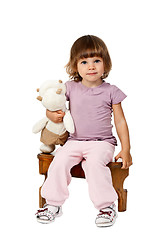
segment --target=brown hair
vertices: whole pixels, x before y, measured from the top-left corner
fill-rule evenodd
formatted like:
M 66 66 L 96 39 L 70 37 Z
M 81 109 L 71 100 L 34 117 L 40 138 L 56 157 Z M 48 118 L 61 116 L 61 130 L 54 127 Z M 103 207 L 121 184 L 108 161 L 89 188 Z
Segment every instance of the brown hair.
M 72 46 L 70 53 L 70 58 L 68 63 L 66 66 L 66 70 L 69 75 L 70 78 L 77 82 L 82 80 L 82 79 L 77 70 L 77 63 L 79 60 L 79 59 L 91 57 L 96 57 L 94 56 L 100 57 L 103 59 L 104 63 L 104 73 L 102 77 L 101 78 L 103 79 L 107 77 L 112 67 L 112 64 L 110 56 L 107 48 L 104 42 L 99 38 L 95 36 L 91 35 L 85 35 L 87 36 L 83 36 L 76 40 Z

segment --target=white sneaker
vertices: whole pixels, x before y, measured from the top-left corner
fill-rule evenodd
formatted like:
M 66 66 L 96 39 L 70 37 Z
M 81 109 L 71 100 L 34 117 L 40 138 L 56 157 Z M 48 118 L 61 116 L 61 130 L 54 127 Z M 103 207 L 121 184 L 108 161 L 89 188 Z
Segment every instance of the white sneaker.
M 98 228 L 99 227 L 108 227 L 113 225 L 114 224 L 117 217 L 118 216 L 116 212 L 116 208 L 115 204 L 112 204 L 112 205 L 106 208 L 100 210 L 99 213 L 96 218 L 95 222 Z
M 62 215 L 62 208 L 59 206 L 54 206 L 46 204 L 45 203 L 44 207 L 39 209 L 35 215 L 36 215 L 36 218 L 39 223 L 47 223 L 45 224 L 49 223 L 54 222 L 56 216 L 57 217 L 58 217 Z

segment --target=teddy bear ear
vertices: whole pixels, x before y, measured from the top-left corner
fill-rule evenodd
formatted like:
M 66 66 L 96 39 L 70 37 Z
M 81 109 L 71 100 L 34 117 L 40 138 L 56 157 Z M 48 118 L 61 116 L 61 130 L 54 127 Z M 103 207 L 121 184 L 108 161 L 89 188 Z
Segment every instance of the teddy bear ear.
M 36 91 L 39 92 L 39 88 L 37 88 Z
M 57 89 L 56 93 L 59 94 L 61 94 L 62 90 L 63 89 Z
M 59 83 L 62 83 L 62 80 L 59 80 Z
M 37 100 L 42 101 L 42 97 L 40 95 L 39 97 L 38 95 Z

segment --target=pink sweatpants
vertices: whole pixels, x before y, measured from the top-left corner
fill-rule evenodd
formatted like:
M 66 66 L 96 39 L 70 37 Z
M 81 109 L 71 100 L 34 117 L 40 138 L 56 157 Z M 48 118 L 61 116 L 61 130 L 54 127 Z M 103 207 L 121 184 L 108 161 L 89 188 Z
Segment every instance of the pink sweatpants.
M 47 203 L 56 206 L 61 206 L 69 196 L 68 187 L 71 180 L 71 176 L 70 171 L 72 167 L 82 161 L 82 167 L 85 173 L 86 179 L 88 183 L 88 186 L 90 198 L 97 209 L 101 209 L 111 205 L 117 199 L 117 195 L 112 185 L 112 179 L 110 169 L 105 165 L 112 161 L 115 147 L 109 143 L 104 141 L 78 141 L 68 140 L 64 146 L 59 148 L 56 152 L 55 157 L 50 166 L 48 172 L 48 176 L 42 188 L 41 195 L 45 198 Z

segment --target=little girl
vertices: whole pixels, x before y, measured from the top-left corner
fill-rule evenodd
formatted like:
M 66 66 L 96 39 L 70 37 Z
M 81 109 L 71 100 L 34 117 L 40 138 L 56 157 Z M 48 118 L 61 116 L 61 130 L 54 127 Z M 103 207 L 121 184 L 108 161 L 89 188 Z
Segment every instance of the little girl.
M 112 185 L 112 180 L 110 170 L 106 165 L 113 160 L 114 151 L 117 144 L 116 138 L 112 134 L 111 116 L 113 111 L 117 133 L 121 143 L 121 152 L 115 157 L 115 161 L 122 157 L 123 164 L 122 168 L 125 169 L 132 165 L 132 158 L 130 154 L 130 144 L 128 128 L 121 105 L 122 100 L 124 100 L 126 96 L 121 90 L 114 85 L 105 82 L 104 80 L 108 75 L 111 69 L 112 65 L 108 50 L 104 42 L 99 38 L 91 35 L 87 35 L 76 40 L 71 49 L 70 59 L 67 65 L 67 71 L 71 78 L 71 81 L 66 82 L 66 96 L 69 103 L 71 114 L 74 120 L 75 130 L 74 134 L 70 134 L 68 140 L 63 147 L 61 147 L 55 152 L 55 157 L 48 170 L 48 176 L 42 188 L 41 194 L 46 200 L 46 205 L 36 213 L 37 220 L 42 223 L 49 223 L 62 214 L 61 207 L 69 195 L 68 186 L 71 180 L 70 169 L 82 161 L 82 167 L 85 173 L 86 179 L 88 183 L 89 194 L 94 206 L 100 211 L 96 218 L 96 225 L 101 227 L 113 225 L 117 216 L 115 204 L 114 203 L 117 199 L 117 194 Z M 47 111 L 47 117 L 56 123 L 61 122 L 64 114 L 62 111 L 61 113 Z

